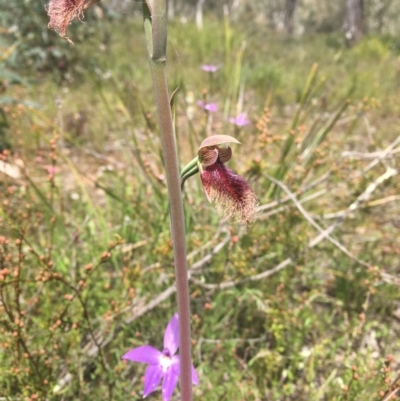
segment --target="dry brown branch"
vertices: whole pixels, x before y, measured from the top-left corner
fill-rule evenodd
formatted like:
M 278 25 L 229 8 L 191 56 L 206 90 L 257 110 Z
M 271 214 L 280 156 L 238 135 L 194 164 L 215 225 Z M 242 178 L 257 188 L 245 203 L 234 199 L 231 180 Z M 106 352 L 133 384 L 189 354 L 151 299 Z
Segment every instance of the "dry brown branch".
M 390 390 L 385 393 L 381 400 L 384 401 L 388 401 L 392 399 L 396 399 L 396 397 L 393 398 L 392 396 L 399 392 L 400 390 L 398 387 L 391 391 Z M 393 388 L 400 380 L 400 374 L 398 374 L 395 379 L 394 379 L 390 385 L 390 388 Z
M 314 181 L 307 185 L 300 188 L 298 192 L 298 195 L 305 193 L 311 189 L 319 185 L 326 180 L 329 176 L 330 172 L 328 171 Z M 290 201 L 290 197 L 285 197 L 285 198 L 271 202 L 267 204 L 259 206 L 257 209 L 257 213 L 261 213 L 267 210 L 275 208 L 277 206 L 281 205 Z M 306 200 L 303 200 L 307 198 L 305 198 L 300 201 Z M 318 194 L 318 191 L 317 193 L 314 194 Z M 313 196 L 313 193 L 312 195 L 309 196 Z
M 129 311 L 130 315 L 128 318 L 124 319 L 124 321 L 127 325 L 131 323 L 138 318 L 154 308 L 163 302 L 176 292 L 176 286 L 172 285 L 165 290 L 160 294 L 154 298 L 148 303 L 147 297 L 142 299 L 137 303 L 133 306 L 127 308 L 126 312 Z M 122 314 L 125 311 L 121 311 Z
M 279 207 L 270 211 L 266 213 L 264 213 L 258 216 L 258 220 L 263 220 L 269 217 L 278 213 L 282 212 L 290 207 L 292 205 L 285 205 L 280 207 Z M 328 191 L 324 189 L 311 194 L 298 201 L 302 204 L 317 198 L 327 193 Z M 290 199 L 288 196 L 286 199 L 285 197 L 285 202 Z
M 221 226 L 220 228 L 215 234 L 212 239 L 200 247 L 199 247 L 188 254 L 187 257 L 188 260 L 192 259 L 200 253 L 212 246 L 218 238 L 223 232 L 226 233 L 226 236 L 222 243 L 225 244 L 229 241 L 230 237 L 230 233 L 229 232 L 225 226 Z M 190 268 L 193 269 L 193 266 Z M 219 245 L 216 246 L 219 247 Z M 223 244 L 222 247 L 224 246 Z
M 203 258 L 192 265 L 189 270 L 189 278 L 194 271 L 198 271 L 201 269 L 210 262 L 214 255 L 218 254 L 228 243 L 229 242 L 231 237 L 230 233 L 227 229 L 226 231 L 226 235 L 224 239 L 214 247 L 212 251 L 203 257 Z
M 398 157 L 397 154 L 400 153 L 400 148 L 396 148 L 391 151 L 388 154 L 384 155 L 384 151 L 379 151 L 367 153 L 354 151 L 345 151 L 340 154 L 344 158 L 358 159 L 365 160 L 373 159 L 373 160 L 378 158 L 391 159 Z
M 11 164 L 0 160 L 0 173 L 2 173 L 18 181 L 21 177 L 21 169 L 19 165 L 14 163 L 15 164 Z
M 265 341 L 266 339 L 266 335 L 256 338 L 238 338 L 216 339 L 210 339 L 204 338 L 202 337 L 198 339 L 196 347 L 197 349 L 198 360 L 201 361 L 202 359 L 201 351 L 201 347 L 203 343 L 208 344 L 212 344 L 233 343 L 243 343 L 245 342 L 250 344 L 254 344 Z
M 368 171 L 374 167 L 379 163 L 392 152 L 395 148 L 400 142 L 400 136 L 399 136 L 383 151 L 381 152 L 380 156 L 375 159 L 367 166 L 362 170 L 361 175 L 363 175 Z
M 367 202 L 371 196 L 374 191 L 384 182 L 388 179 L 398 174 L 397 170 L 388 167 L 388 170 L 374 181 L 368 185 L 368 186 L 356 199 L 347 209 L 338 212 L 326 214 L 323 215 L 323 218 L 326 219 L 341 218 L 345 217 L 353 211 L 357 210 L 361 205 L 363 203 Z
M 281 182 L 272 177 L 268 176 L 266 177 L 277 185 L 291 198 L 293 202 L 309 223 L 316 229 L 320 232 L 320 236 L 328 240 L 351 259 L 366 267 L 372 267 L 368 263 L 361 260 L 354 255 L 335 239 L 331 237 L 327 230 L 324 230 L 310 215 L 302 206 L 300 202 L 299 202 L 294 194 Z M 318 242 L 313 245 L 314 247 Z
M 366 205 L 367 206 L 369 207 L 378 206 L 388 203 L 398 200 L 400 200 L 400 195 L 391 195 L 386 197 L 367 202 Z
M 199 280 L 195 279 L 192 276 L 191 279 L 192 281 L 203 288 L 212 290 L 219 289 L 226 289 L 231 288 L 235 286 L 249 282 L 262 280 L 282 270 L 294 262 L 291 258 L 288 258 L 273 268 L 271 269 L 255 275 L 249 276 L 240 280 L 234 281 L 224 282 L 217 284 L 211 284 L 203 283 Z

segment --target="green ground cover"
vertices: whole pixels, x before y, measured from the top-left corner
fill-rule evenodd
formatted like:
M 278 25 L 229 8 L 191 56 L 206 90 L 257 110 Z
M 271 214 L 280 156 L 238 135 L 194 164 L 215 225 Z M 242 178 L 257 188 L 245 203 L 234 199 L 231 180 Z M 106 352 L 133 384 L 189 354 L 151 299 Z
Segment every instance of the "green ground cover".
M 320 35 L 294 40 L 271 35 L 259 26 L 238 26 L 209 19 L 201 32 L 193 24 L 170 23 L 168 70 L 171 91 L 179 87 L 174 106 L 177 139 L 182 167 L 195 156 L 200 143 L 209 133 L 235 135 L 243 144 L 235 147 L 229 167 L 246 178 L 259 196 L 258 220 L 248 229 L 221 220 L 204 195 L 198 176 L 189 179 L 184 188 L 192 306 L 193 356 L 201 384 L 193 390 L 197 400 L 387 400 L 395 389 L 400 360 L 399 219 L 398 155 L 400 148 L 400 54 L 394 38 L 368 37 L 352 50 L 345 47 L 339 35 Z M 7 399 L 52 400 L 141 400 L 143 366 L 120 360 L 123 353 L 136 345 L 151 344 L 161 348 L 163 330 L 176 308 L 166 189 L 141 21 L 129 20 L 103 24 L 96 35 L 71 50 L 79 63 L 63 66 L 62 71 L 33 75 L 22 71 L 27 81 L 14 84 L 0 77 L 7 100 L 1 106 L 3 151 L 0 178 L 0 395 Z M 240 129 L 226 120 L 245 110 L 252 123 Z M 201 99 L 219 104 L 217 113 L 207 114 L 195 104 Z M 222 66 L 212 75 L 199 68 L 207 62 Z

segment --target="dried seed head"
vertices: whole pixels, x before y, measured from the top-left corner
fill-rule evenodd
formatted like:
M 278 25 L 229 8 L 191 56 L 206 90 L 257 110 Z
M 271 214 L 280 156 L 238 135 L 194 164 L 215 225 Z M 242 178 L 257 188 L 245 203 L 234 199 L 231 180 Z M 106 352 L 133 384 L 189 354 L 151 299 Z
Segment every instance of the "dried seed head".
M 50 1 L 46 8 L 50 21 L 47 27 L 57 32 L 60 36 L 65 37 L 68 26 L 73 19 L 77 18 L 78 20 L 82 20 L 83 16 L 83 12 L 86 0 L 50 0 Z

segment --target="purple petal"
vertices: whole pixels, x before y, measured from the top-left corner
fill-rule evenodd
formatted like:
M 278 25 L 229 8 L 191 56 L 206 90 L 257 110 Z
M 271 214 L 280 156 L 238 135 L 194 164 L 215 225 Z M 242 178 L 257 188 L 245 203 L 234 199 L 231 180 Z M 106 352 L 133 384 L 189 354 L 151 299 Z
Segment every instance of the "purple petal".
M 122 359 L 127 359 L 135 362 L 146 363 L 152 365 L 158 365 L 160 360 L 163 355 L 160 351 L 149 345 L 145 345 L 132 349 L 122 356 Z
M 241 113 L 235 118 L 229 118 L 228 121 L 240 127 L 243 126 L 248 125 L 250 122 L 251 121 L 247 119 L 246 114 L 247 113 Z
M 196 371 L 193 365 L 192 364 L 191 368 L 192 384 L 197 385 L 199 385 L 199 379 Z
M 211 72 L 213 73 L 217 71 L 220 67 L 219 65 L 205 64 L 201 66 L 202 70 L 207 72 Z
M 240 114 L 237 118 L 237 125 L 242 126 L 247 125 L 251 122 L 247 119 L 246 114 L 247 113 L 244 113 Z
M 218 108 L 216 103 L 205 103 L 204 101 L 200 100 L 198 101 L 197 102 L 198 106 L 210 112 L 214 112 L 217 111 Z
M 170 353 L 171 356 L 174 355 L 179 347 L 179 318 L 177 313 L 175 313 L 168 324 L 165 331 L 164 336 L 164 349 L 167 349 Z
M 162 368 L 158 365 L 149 365 L 146 369 L 145 373 L 144 384 L 144 388 L 143 397 L 147 397 L 150 393 L 154 391 L 159 384 L 163 375 Z
M 209 103 L 207 104 L 206 104 L 204 108 L 208 111 L 211 112 L 216 112 L 218 108 L 216 104 L 217 103 Z
M 168 369 L 164 376 L 164 378 L 162 386 L 162 391 L 163 401 L 169 401 L 178 383 L 178 380 L 179 376 L 174 373 L 173 369 Z
M 171 364 L 170 369 L 172 369 L 173 373 L 179 376 L 180 374 L 180 359 L 179 355 L 175 355 L 170 359 L 172 359 L 172 363 Z
M 174 374 L 177 374 L 175 375 L 180 376 L 180 365 L 179 356 L 177 355 L 176 354 L 173 358 L 173 363 L 171 366 L 171 368 Z M 197 373 L 193 365 L 191 367 L 192 384 L 197 385 L 199 385 L 199 381 Z

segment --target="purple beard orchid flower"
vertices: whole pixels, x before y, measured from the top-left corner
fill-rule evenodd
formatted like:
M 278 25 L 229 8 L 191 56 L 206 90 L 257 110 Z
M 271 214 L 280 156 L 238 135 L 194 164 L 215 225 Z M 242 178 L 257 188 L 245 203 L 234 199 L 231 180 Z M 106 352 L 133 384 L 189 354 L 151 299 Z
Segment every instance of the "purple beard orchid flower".
M 236 139 L 227 135 L 215 135 L 205 139 L 202 143 L 198 152 L 200 167 L 200 176 L 204 190 L 209 201 L 214 204 L 219 214 L 225 219 L 230 219 L 245 223 L 247 227 L 255 220 L 257 201 L 257 197 L 246 181 L 240 176 L 235 174 L 224 165 L 232 157 L 232 151 L 230 147 L 220 148 L 218 145 L 230 142 L 239 143 Z
M 169 401 L 178 383 L 180 372 L 180 365 L 179 356 L 175 354 L 179 347 L 179 320 L 177 312 L 167 325 L 164 335 L 164 350 L 160 351 L 149 345 L 142 346 L 132 349 L 122 356 L 122 359 L 148 364 L 145 372 L 143 397 L 147 396 L 157 388 L 163 377 L 162 390 L 163 401 Z M 192 383 L 198 386 L 199 380 L 196 372 L 192 364 Z
M 209 112 L 215 112 L 219 109 L 218 108 L 216 103 L 205 103 L 204 101 L 200 100 L 197 103 L 199 107 L 200 107 L 205 110 Z
M 233 118 L 229 118 L 228 121 L 234 124 L 239 127 L 242 127 L 247 125 L 250 124 L 250 121 L 247 117 L 246 113 L 242 113 L 237 116 L 238 117 Z

